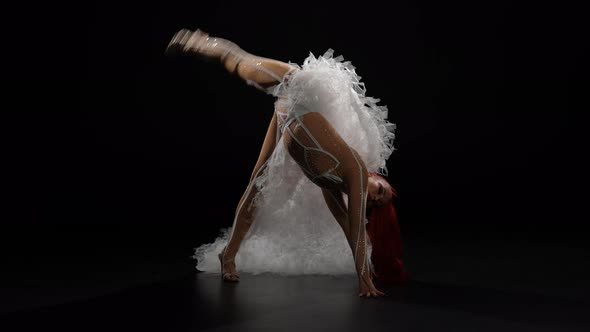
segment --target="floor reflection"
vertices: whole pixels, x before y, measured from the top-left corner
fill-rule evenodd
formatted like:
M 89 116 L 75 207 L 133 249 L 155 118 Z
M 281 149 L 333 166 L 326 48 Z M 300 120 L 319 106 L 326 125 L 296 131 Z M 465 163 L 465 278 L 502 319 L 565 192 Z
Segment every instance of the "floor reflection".
M 590 323 L 586 317 L 590 307 L 588 302 L 538 294 L 413 281 L 405 285 L 386 289 L 387 297 L 376 299 L 364 299 L 357 296 L 355 276 L 281 276 L 270 274 L 253 275 L 243 274 L 239 284 L 223 283 L 218 274 L 196 273 L 176 279 L 137 287 L 87 300 L 15 313 L 0 317 L 7 331 L 22 331 L 56 329 L 63 331 L 226 331 L 276 330 L 287 331 L 320 330 L 355 331 L 370 329 L 372 331 L 558 331 L 590 331 Z

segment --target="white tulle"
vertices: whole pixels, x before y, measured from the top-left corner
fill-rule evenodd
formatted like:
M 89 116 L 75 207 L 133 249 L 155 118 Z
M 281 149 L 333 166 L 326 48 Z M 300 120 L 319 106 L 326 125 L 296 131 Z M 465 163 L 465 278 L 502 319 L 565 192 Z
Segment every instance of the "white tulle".
M 321 189 L 306 178 L 296 163 L 286 151 L 280 138 L 263 175 L 256 179 L 256 184 L 260 191 L 255 200 L 256 211 L 252 227 L 244 240 L 236 257 L 236 264 L 240 271 L 256 274 L 266 272 L 285 274 L 356 274 L 351 250 L 342 231 L 324 202 Z M 350 62 L 344 62 L 342 56 L 333 58 L 333 50 L 329 49 L 323 56 L 316 57 L 311 53 L 301 66 L 290 64 L 296 67 L 287 81 L 274 87 L 271 93 L 279 98 L 278 103 L 290 111 L 300 114 L 307 112 L 320 112 L 334 127 L 346 142 L 359 153 L 369 171 L 386 174 L 386 161 L 394 150 L 393 145 L 395 126 L 387 120 L 387 108 L 376 104 L 380 100 L 365 96 L 365 87 Z M 198 270 L 216 272 L 220 271 L 217 253 L 222 251 L 228 240 L 230 229 L 224 229 L 221 234 L 213 243 L 203 245 L 195 249 Z

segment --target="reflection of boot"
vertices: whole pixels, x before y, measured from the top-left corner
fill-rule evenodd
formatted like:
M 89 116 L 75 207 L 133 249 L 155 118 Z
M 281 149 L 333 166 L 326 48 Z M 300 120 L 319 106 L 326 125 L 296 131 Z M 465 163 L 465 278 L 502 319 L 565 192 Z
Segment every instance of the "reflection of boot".
M 228 260 L 224 260 L 224 258 L 225 248 L 221 253 L 217 254 L 220 261 L 221 267 L 221 276 L 223 281 L 228 282 L 239 282 L 239 273 L 237 272 L 224 272 L 224 268 L 226 263 L 229 263 L 234 262 L 234 259 Z

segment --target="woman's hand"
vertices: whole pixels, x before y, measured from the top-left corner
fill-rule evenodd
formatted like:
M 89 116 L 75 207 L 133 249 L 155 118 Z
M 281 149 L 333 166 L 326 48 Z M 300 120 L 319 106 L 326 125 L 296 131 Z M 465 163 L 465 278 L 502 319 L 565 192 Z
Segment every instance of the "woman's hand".
M 382 292 L 377 289 L 374 285 L 370 279 L 368 283 L 362 280 L 362 277 L 359 281 L 359 296 L 362 297 L 368 297 L 366 298 L 385 296 L 385 293 Z
M 371 266 L 367 275 L 361 275 L 359 279 L 359 297 L 376 297 L 385 296 L 385 293 L 378 290 L 375 286 L 373 282 L 376 278 L 376 275 L 373 270 Z

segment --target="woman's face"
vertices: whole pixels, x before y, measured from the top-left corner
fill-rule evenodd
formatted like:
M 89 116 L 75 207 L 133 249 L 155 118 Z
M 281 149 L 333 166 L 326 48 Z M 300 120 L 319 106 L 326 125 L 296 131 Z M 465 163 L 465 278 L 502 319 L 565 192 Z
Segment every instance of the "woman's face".
M 368 189 L 367 208 L 380 207 L 386 204 L 392 200 L 393 194 L 391 187 L 386 180 L 378 176 L 372 176 L 368 178 Z

